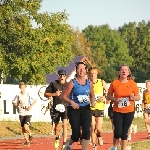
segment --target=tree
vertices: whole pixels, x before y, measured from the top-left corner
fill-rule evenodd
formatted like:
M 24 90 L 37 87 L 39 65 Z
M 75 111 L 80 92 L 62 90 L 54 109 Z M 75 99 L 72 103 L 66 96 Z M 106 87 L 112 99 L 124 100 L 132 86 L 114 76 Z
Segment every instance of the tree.
M 91 42 L 92 43 L 91 48 L 93 55 L 93 59 L 94 61 L 102 72 L 101 77 L 105 79 L 107 82 L 111 82 L 115 77 L 116 79 L 116 71 L 118 71 L 118 67 L 122 64 L 125 63 L 129 64 L 128 65 L 132 63 L 132 59 L 129 55 L 128 47 L 127 46 L 123 39 L 120 35 L 120 33 L 115 30 L 111 30 L 108 25 L 96 26 L 91 26 L 91 25 L 89 26 L 83 30 L 83 32 L 87 38 L 89 38 Z M 109 68 L 111 67 L 112 69 Z
M 121 35 L 127 44 L 129 49 L 129 53 L 132 58 L 133 56 L 134 61 L 133 61 L 131 69 L 136 81 L 139 82 L 143 82 L 147 79 L 150 79 L 149 75 L 150 73 L 150 69 L 149 71 L 150 65 L 149 63 L 150 59 L 150 22 L 146 23 L 143 19 L 143 21 L 138 23 L 138 24 L 134 22 L 130 22 L 129 24 L 125 24 L 117 30 L 121 33 Z
M 41 0 L 30 0 L 26 1 L 18 0 L 12 0 L 1 6 L 0 13 L 0 37 L 1 51 L 0 56 L 2 56 L 3 63 L 1 65 L 1 73 L 3 73 L 17 79 L 26 81 L 29 84 L 45 84 L 45 75 L 56 71 L 56 67 L 59 66 L 65 65 L 74 57 L 71 50 L 71 46 L 74 39 L 71 28 L 66 22 L 68 18 L 68 16 L 65 11 L 57 13 L 38 13 L 39 7 L 40 9 Z M 32 23 L 33 19 L 37 26 L 33 27 Z
M 74 41 L 72 45 L 72 52 L 77 56 L 86 56 L 91 62 L 92 58 L 92 54 L 90 49 L 91 43 L 88 38 L 85 37 L 84 33 L 80 32 L 77 28 L 76 30 L 73 30 L 74 37 Z

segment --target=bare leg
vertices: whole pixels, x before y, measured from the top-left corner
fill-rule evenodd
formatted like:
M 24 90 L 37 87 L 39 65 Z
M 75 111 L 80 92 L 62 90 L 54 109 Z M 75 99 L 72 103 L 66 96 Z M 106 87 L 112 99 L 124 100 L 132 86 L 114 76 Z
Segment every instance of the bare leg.
M 88 150 L 89 140 L 82 139 L 82 150 Z

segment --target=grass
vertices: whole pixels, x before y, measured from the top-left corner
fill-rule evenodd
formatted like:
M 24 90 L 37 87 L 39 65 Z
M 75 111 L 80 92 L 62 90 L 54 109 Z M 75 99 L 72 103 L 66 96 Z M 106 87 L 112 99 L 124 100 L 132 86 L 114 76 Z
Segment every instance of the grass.
M 21 131 L 20 122 L 10 121 L 1 121 L 0 124 L 0 136 L 3 137 L 10 136 L 14 136 L 21 135 Z M 51 123 L 43 122 L 32 122 L 32 133 L 35 134 L 48 134 L 50 131 L 51 127 Z M 133 122 L 134 126 L 136 124 L 138 127 L 138 131 L 142 131 L 145 130 L 144 123 L 142 118 L 135 118 Z M 103 130 L 108 132 L 112 130 L 111 128 L 111 124 L 109 119 L 108 118 L 104 118 Z M 68 124 L 68 132 L 71 132 L 71 129 L 69 123 Z
M 18 135 L 22 135 L 21 132 L 20 122 L 10 121 L 1 121 L 0 124 L 0 136 L 3 137 L 7 137 L 14 136 L 14 137 Z M 52 125 L 50 124 L 52 123 L 42 122 L 32 122 L 32 133 L 35 134 L 48 134 L 50 131 Z M 141 141 L 143 142 L 133 143 L 131 144 L 132 148 L 132 150 L 146 150 L 150 149 L 150 142 L 148 141 Z M 146 131 L 144 124 L 144 122 L 143 118 L 136 118 L 133 120 L 133 124 L 138 126 L 138 131 Z M 108 118 L 104 118 L 104 122 L 103 127 L 104 132 L 110 132 L 112 131 L 111 127 L 111 123 L 109 119 Z M 68 132 L 71 132 L 71 129 L 69 123 L 68 124 Z

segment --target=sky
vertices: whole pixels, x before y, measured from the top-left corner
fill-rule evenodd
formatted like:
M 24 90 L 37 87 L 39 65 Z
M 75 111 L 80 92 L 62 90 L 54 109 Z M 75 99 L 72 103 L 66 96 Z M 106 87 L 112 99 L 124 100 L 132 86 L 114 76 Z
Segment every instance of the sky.
M 126 23 L 133 22 L 141 22 L 142 20 L 149 21 L 150 21 L 150 0 L 43 0 L 40 12 L 51 12 L 49 13 L 63 12 L 65 9 L 67 14 L 69 14 L 68 24 L 72 26 L 74 28 L 78 27 L 81 30 L 85 28 L 89 25 L 98 25 L 96 26 L 107 24 L 113 29 L 118 29 L 118 27 L 123 26 L 125 22 Z

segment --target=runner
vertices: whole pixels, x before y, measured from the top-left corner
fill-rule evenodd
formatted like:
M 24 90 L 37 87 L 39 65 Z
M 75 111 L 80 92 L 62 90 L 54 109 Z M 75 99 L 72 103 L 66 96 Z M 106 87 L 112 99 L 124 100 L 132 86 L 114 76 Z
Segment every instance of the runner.
M 52 125 L 52 128 L 49 133 L 50 135 L 54 135 L 55 124 L 53 123 L 54 121 L 53 106 L 53 98 L 51 97 L 49 98 L 50 102 L 48 104 L 44 113 L 44 116 L 46 114 L 49 109 L 50 113 L 51 121 Z
M 117 147 L 119 142 L 119 138 L 121 138 L 122 139 L 121 144 L 121 150 L 126 150 L 127 144 L 127 140 L 129 127 L 130 127 L 134 117 L 134 101 L 136 100 L 140 100 L 139 90 L 136 83 L 132 80 L 132 75 L 130 70 L 128 66 L 127 65 L 123 65 L 119 68 L 119 72 L 118 75 L 119 75 L 118 79 L 113 81 L 110 85 L 108 92 L 108 99 L 114 101 L 113 112 L 114 133 L 114 138 L 113 147 L 111 147 L 111 150 L 117 150 Z
M 143 98 L 142 105 L 144 109 L 144 113 L 143 111 L 145 126 L 146 128 L 148 133 L 148 137 L 146 138 L 150 138 L 150 129 L 149 122 L 150 108 L 150 80 L 146 80 L 145 84 L 146 82 L 146 88 L 143 92 Z
M 32 124 L 30 124 L 30 120 L 32 116 L 32 109 L 33 105 L 37 102 L 36 101 L 26 90 L 26 83 L 24 82 L 20 82 L 19 85 L 20 90 L 21 88 L 21 92 L 15 96 L 15 98 L 12 102 L 12 103 L 14 106 L 18 106 L 19 108 L 19 118 L 21 123 L 22 131 L 23 134 L 26 141 L 24 144 L 25 146 L 29 146 L 30 144 L 30 142 L 33 138 L 31 134 L 30 128 L 28 127 Z
M 91 117 L 90 102 L 89 95 L 91 98 L 93 108 L 95 104 L 95 99 L 93 91 L 93 85 L 92 81 L 91 84 L 88 79 L 85 79 L 86 71 L 86 66 L 84 62 L 78 62 L 76 65 L 76 78 L 71 80 L 64 91 L 61 96 L 64 101 L 68 103 L 68 116 L 72 131 L 72 135 L 71 135 L 70 139 L 68 139 L 66 143 L 65 150 L 70 150 L 74 142 L 78 142 L 80 137 L 80 125 L 82 128 L 82 150 L 87 150 L 88 148 L 90 136 Z M 69 94 L 69 99 L 68 97 Z
M 47 87 L 45 92 L 44 95 L 44 96 L 48 98 L 52 96 L 53 98 L 53 110 L 54 116 L 55 132 L 55 136 L 56 136 L 55 138 L 54 147 L 57 148 L 59 147 L 59 130 L 60 132 L 59 123 L 61 117 L 63 132 L 63 144 L 61 149 L 63 149 L 65 146 L 67 138 L 67 108 L 65 104 L 61 101 L 60 96 L 62 92 L 65 88 L 67 84 L 66 79 L 66 71 L 64 70 L 59 70 L 58 73 L 59 78 L 53 82 L 52 81 L 48 87 Z
M 104 89 L 107 95 L 108 91 L 108 89 L 105 81 L 100 79 L 97 79 L 97 76 L 98 72 L 97 68 L 93 67 L 92 66 L 89 70 L 89 78 L 91 82 L 92 80 L 93 86 L 96 102 L 95 108 L 91 107 L 92 120 L 91 127 L 91 135 L 93 147 L 93 150 L 97 149 L 96 139 L 98 139 L 98 141 L 99 145 L 103 145 L 103 140 L 101 136 L 102 132 L 103 119 L 104 115 L 104 111 L 106 107 L 106 99 L 104 95 Z

